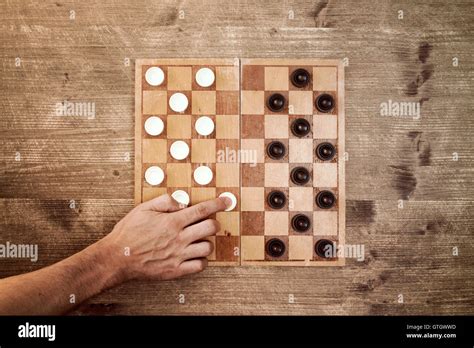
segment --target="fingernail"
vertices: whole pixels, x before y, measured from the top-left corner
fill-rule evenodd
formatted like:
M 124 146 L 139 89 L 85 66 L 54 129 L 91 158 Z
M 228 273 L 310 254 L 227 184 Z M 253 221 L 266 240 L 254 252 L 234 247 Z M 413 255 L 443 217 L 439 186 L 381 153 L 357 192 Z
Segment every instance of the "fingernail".
M 226 197 L 221 197 L 221 198 L 224 202 L 227 208 L 231 206 L 232 204 L 232 200 L 230 198 Z

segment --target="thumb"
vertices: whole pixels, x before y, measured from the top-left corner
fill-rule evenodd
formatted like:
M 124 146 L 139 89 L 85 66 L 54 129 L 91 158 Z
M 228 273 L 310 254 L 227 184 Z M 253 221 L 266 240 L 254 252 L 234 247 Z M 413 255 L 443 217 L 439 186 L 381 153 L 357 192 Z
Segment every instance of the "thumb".
M 169 194 L 165 194 L 148 201 L 141 204 L 140 207 L 146 210 L 150 210 L 158 212 L 173 212 L 178 211 L 186 207 L 180 204 L 173 198 Z

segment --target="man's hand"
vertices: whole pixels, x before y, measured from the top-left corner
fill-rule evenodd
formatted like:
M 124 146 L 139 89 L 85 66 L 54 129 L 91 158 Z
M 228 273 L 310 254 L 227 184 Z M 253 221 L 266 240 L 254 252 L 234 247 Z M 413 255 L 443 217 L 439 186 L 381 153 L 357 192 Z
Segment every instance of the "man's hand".
M 55 264 L 33 272 L 0 280 L 0 314 L 8 314 L 45 315 L 66 313 L 78 304 L 106 289 L 132 279 L 170 279 L 201 271 L 207 266 L 206 257 L 212 253 L 213 245 L 204 239 L 218 232 L 219 226 L 217 221 L 209 218 L 209 216 L 224 209 L 232 203 L 228 198 L 219 198 L 182 209 L 175 200 L 168 195 L 164 195 L 136 207 L 120 221 L 109 235 L 85 249 Z M 70 302 L 73 294 L 76 302 Z
M 169 195 L 164 195 L 139 205 L 134 209 L 117 224 L 111 233 L 99 242 L 105 249 L 111 252 L 110 256 L 120 271 L 123 280 L 138 279 L 172 279 L 185 275 L 200 272 L 207 266 L 207 258 L 212 252 L 214 246 L 204 238 L 217 234 L 220 228 L 219 224 L 216 220 L 207 218 L 213 214 L 226 209 L 226 205 L 232 204 L 228 198 L 219 198 L 184 209 Z

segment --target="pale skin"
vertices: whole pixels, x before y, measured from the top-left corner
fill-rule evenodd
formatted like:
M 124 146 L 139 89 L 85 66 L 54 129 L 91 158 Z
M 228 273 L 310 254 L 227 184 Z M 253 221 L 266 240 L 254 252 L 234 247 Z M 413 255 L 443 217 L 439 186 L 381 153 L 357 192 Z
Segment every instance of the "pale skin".
M 136 207 L 117 223 L 110 234 L 78 253 L 55 264 L 30 273 L 14 276 L 0 280 L 0 315 L 53 315 L 66 313 L 85 300 L 105 290 L 130 280 L 169 280 L 203 271 L 207 265 L 207 257 L 213 252 L 213 244 L 203 239 L 217 233 L 220 227 L 218 221 L 207 218 L 213 214 L 225 210 L 232 202 L 227 198 L 220 198 L 184 208 L 168 195 L 163 195 Z M 70 303 L 72 293 L 75 297 L 75 303 Z

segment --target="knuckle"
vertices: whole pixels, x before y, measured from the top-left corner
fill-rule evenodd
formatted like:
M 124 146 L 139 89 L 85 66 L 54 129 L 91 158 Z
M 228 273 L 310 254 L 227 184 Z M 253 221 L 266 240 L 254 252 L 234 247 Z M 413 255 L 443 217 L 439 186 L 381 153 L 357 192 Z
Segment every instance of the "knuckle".
M 219 221 L 215 220 L 211 220 L 212 226 L 212 231 L 210 232 L 214 232 L 216 233 L 220 231 L 221 225 Z
M 165 203 L 172 203 L 173 201 L 173 199 L 170 194 L 165 194 L 161 197 L 164 197 L 162 198 Z
M 214 250 L 214 246 L 211 242 L 207 241 L 206 243 L 205 241 L 205 252 L 206 256 L 210 255 L 213 251 Z
M 207 205 L 198 205 L 197 208 L 197 214 L 201 217 L 210 215 L 210 211 Z
M 198 272 L 202 272 L 207 266 L 207 260 L 201 260 L 197 263 L 196 270 Z
M 177 243 L 180 245 L 183 245 L 181 244 L 186 243 L 186 239 L 184 234 L 185 233 L 182 232 L 178 233 L 178 234 L 176 238 Z
M 219 231 L 220 224 L 215 220 L 211 219 L 209 219 L 205 221 L 203 225 L 204 229 L 205 232 L 209 234 L 213 234 Z

